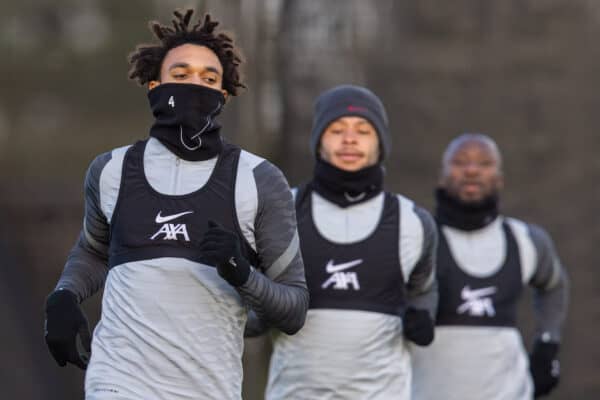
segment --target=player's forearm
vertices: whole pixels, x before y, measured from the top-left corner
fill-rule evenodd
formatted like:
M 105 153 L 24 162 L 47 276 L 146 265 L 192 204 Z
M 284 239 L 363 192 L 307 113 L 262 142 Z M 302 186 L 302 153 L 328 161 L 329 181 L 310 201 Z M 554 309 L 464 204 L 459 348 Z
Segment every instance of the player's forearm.
M 278 282 L 273 281 L 258 271 L 254 270 L 251 273 L 247 282 L 237 289 L 247 303 L 255 313 L 259 321 L 270 327 L 275 327 L 287 334 L 295 334 L 304 324 L 308 307 L 309 299 L 308 291 L 303 277 L 298 279 L 289 279 Z
M 423 235 L 424 237 L 421 257 L 409 277 L 407 284 L 407 306 L 429 311 L 431 317 L 434 321 L 437 313 L 438 299 L 438 287 L 436 277 L 436 265 L 438 241 L 438 233 L 433 219 L 424 209 L 416 208 L 415 210 L 421 221 L 423 228 Z
M 534 303 L 536 319 L 536 336 L 545 341 L 560 342 L 562 329 L 566 316 L 569 298 L 569 281 L 566 271 L 559 258 L 553 242 L 547 232 L 537 225 L 529 225 L 530 234 L 536 249 L 538 257 L 537 267 L 530 281 L 530 285 L 534 288 Z
M 79 239 L 71 251 L 68 257 L 63 271 L 56 287 L 66 289 L 74 293 L 80 302 L 91 296 L 103 287 L 108 271 L 107 256 L 93 248 L 86 239 L 82 230 L 82 232 Z
M 562 329 L 566 316 L 569 299 L 569 281 L 565 271 L 561 269 L 559 281 L 555 286 L 550 289 L 537 288 L 534 292 L 534 303 L 536 319 L 536 337 L 540 337 L 545 341 L 560 342 Z
M 430 313 L 432 320 L 436 320 L 435 319 L 437 312 L 438 302 L 439 298 L 437 281 L 434 279 L 428 287 L 417 292 L 409 292 L 407 298 L 407 307 L 413 307 L 417 309 L 421 309 L 426 310 Z
M 309 299 L 305 279 L 303 261 L 300 253 L 293 198 L 287 182 L 281 171 L 268 162 L 264 162 L 254 169 L 258 200 L 258 210 L 255 225 L 256 247 L 260 262 L 258 269 L 251 272 L 248 281 L 237 289 L 246 302 L 256 314 L 257 318 L 269 327 L 275 327 L 288 334 L 296 333 L 304 325 Z

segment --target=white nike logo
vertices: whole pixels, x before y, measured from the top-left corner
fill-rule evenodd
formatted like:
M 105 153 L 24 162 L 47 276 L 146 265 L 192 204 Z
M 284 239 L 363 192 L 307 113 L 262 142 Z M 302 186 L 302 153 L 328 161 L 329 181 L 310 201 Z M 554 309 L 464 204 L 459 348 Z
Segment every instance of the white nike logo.
M 362 259 L 358 259 L 352 261 L 340 264 L 334 265 L 334 264 L 333 260 L 331 260 L 327 263 L 326 268 L 326 272 L 331 274 L 344 270 L 351 268 L 362 263 L 363 261 Z
M 497 291 L 496 287 L 492 286 L 493 287 L 488 287 L 472 290 L 467 284 L 461 291 L 461 296 L 464 300 L 475 299 L 479 299 L 483 297 L 492 295 Z
M 193 213 L 193 211 L 188 211 L 176 214 L 165 216 L 161 216 L 161 212 L 160 210 L 156 217 L 155 222 L 158 224 L 160 224 L 168 222 L 178 218 L 184 215 Z

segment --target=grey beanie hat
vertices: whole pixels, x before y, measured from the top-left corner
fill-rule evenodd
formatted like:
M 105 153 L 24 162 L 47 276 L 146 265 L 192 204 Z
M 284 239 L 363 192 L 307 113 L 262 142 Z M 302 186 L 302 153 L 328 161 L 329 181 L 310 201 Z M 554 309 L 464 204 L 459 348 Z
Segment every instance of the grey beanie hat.
M 323 92 L 316 100 L 314 108 L 314 113 L 310 144 L 313 155 L 317 156 L 321 135 L 331 122 L 343 116 L 358 116 L 367 119 L 375 128 L 378 134 L 381 149 L 380 162 L 390 153 L 391 142 L 388 126 L 388 118 L 384 107 L 380 99 L 372 92 L 366 88 L 352 85 L 340 85 Z

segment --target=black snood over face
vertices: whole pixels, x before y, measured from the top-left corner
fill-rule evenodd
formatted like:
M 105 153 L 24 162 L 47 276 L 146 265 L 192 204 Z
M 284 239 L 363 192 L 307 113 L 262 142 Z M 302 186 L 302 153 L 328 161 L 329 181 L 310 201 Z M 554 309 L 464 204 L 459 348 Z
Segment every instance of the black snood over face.
M 196 84 L 167 83 L 159 85 L 148 92 L 148 97 L 155 121 L 150 130 L 150 136 L 155 137 L 172 152 L 183 159 L 191 161 L 198 161 L 210 159 L 218 155 L 222 147 L 222 140 L 219 133 L 221 126 L 215 121 L 215 117 L 219 114 L 225 102 L 225 97 L 220 91 Z
M 384 172 L 383 167 L 379 163 L 362 169 L 358 171 L 347 171 L 337 168 L 318 157 L 316 162 L 313 180 L 311 185 L 321 196 L 343 208 L 364 202 L 378 195 L 383 189 L 383 184 Z
M 436 203 L 435 216 L 438 223 L 462 230 L 467 231 L 471 231 L 480 229 L 486 226 L 495 220 L 499 213 L 498 205 L 499 198 L 497 193 L 493 193 L 480 201 L 475 203 L 465 203 L 442 188 L 437 188 L 435 192 Z

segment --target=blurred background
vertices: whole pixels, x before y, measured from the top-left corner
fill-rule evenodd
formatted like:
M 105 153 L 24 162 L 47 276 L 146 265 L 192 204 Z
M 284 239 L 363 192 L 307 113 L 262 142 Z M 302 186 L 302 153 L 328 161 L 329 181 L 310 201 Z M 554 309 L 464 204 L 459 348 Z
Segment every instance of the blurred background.
M 202 1 L 147 0 L 3 0 L 0 15 L 0 217 L 0 253 L 2 257 L 0 284 L 0 386 L 5 399 L 83 399 L 83 373 L 73 367 L 59 368 L 47 352 L 43 339 L 43 307 L 45 296 L 52 290 L 81 227 L 84 174 L 89 163 L 98 154 L 145 137 L 152 121 L 145 90 L 128 81 L 126 55 L 139 43 L 151 40 L 146 21 L 157 18 L 167 22 L 174 7 L 194 6 L 199 12 L 209 11 L 234 33 L 246 56 L 247 92 L 230 102 L 221 118 L 225 137 L 279 165 L 293 186 L 308 179 L 313 171 L 308 145 L 313 99 L 323 90 L 339 83 L 365 84 L 381 97 L 388 110 L 393 138 L 392 156 L 387 160 L 387 188 L 412 198 L 431 210 L 441 153 L 451 138 L 464 131 L 487 133 L 496 139 L 505 156 L 506 189 L 502 197 L 503 213 L 542 225 L 551 233 L 572 280 L 572 299 L 562 350 L 562 383 L 551 399 L 600 399 L 600 270 L 600 252 L 594 250 L 600 238 L 599 202 L 600 198 L 600 94 L 600 46 L 594 44 L 600 33 L 600 1 L 592 0 L 376 0 L 224 0 Z M 261 399 L 270 345 L 266 339 L 255 339 L 246 343 L 245 399 Z M 529 345 L 532 331 L 530 301 L 524 301 L 520 316 L 526 341 Z M 84 304 L 91 324 L 98 322 L 100 293 Z

